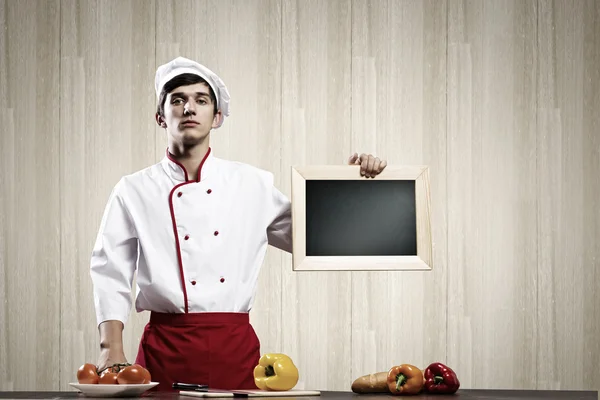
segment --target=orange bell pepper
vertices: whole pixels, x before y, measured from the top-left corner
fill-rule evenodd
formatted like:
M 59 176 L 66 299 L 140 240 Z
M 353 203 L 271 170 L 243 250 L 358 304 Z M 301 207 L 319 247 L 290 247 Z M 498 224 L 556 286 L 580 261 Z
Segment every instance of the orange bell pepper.
M 424 385 L 424 377 L 422 371 L 415 366 L 408 364 L 403 364 L 401 365 L 392 367 L 388 373 L 387 381 L 390 392 L 395 395 L 411 395 L 420 393 Z

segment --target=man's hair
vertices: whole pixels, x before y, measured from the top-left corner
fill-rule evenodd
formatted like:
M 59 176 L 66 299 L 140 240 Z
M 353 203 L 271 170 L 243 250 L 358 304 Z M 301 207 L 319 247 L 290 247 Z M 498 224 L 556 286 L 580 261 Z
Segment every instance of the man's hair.
M 157 109 L 157 113 L 162 117 L 164 117 L 164 107 L 167 95 L 173 90 L 178 87 L 183 86 L 190 85 L 198 83 L 205 83 L 209 90 L 211 100 L 214 106 L 214 114 L 218 113 L 217 112 L 217 103 L 215 94 L 212 88 L 206 81 L 206 80 L 199 76 L 198 75 L 186 73 L 187 74 L 182 74 L 175 77 L 169 81 L 164 85 L 160 94 Z

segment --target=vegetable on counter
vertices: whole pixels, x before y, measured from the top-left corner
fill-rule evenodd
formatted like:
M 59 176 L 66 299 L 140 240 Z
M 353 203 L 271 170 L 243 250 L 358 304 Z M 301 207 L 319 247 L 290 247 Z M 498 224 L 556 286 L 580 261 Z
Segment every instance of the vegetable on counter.
M 93 363 L 85 363 L 78 369 L 77 374 L 78 383 L 83 384 L 147 384 L 151 382 L 151 375 L 149 371 L 138 364 L 114 364 L 99 371 Z
M 253 372 L 256 386 L 261 390 L 282 391 L 286 391 L 291 389 L 297 384 L 299 377 L 298 371 L 291 358 L 284 354 L 276 353 L 269 353 L 261 356 L 259 363 L 255 368 Z
M 365 375 L 358 378 L 353 382 L 351 388 L 353 392 L 358 393 L 385 393 L 389 392 L 387 380 L 388 372 L 379 372 L 373 374 Z
M 424 387 L 425 391 L 429 393 L 450 394 L 454 393 L 460 388 L 460 383 L 454 371 L 449 367 L 441 363 L 437 362 L 431 364 L 425 369 L 424 374 L 425 382 Z
M 77 375 L 78 383 L 83 384 L 99 384 L 99 378 L 95 364 L 86 363 L 78 368 Z
M 389 371 L 387 377 L 388 388 L 391 393 L 395 395 L 411 395 L 420 393 L 424 385 L 424 377 L 422 371 L 418 368 L 410 364 L 404 364 L 392 367 Z
M 118 374 L 119 370 L 118 367 L 108 367 L 99 372 L 100 377 L 99 382 L 99 384 L 118 384 Z
M 117 380 L 118 384 L 139 384 L 150 383 L 150 377 L 149 372 L 138 364 L 129 365 L 119 371 L 117 375 Z

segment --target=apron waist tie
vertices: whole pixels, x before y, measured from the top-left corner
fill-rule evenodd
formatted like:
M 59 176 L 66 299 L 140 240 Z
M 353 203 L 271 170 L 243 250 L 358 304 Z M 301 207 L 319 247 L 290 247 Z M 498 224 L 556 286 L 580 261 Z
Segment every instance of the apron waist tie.
M 193 325 L 246 325 L 250 323 L 249 317 L 249 313 L 239 312 L 208 312 L 186 313 L 160 313 L 152 311 L 150 315 L 149 323 L 152 325 L 168 325 L 172 326 Z

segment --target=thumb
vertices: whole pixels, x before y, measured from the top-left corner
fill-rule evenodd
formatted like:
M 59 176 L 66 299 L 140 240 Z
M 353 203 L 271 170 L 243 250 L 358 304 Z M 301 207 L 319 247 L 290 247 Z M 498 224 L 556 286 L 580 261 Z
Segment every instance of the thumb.
M 349 157 L 348 162 L 349 165 L 353 165 L 356 164 L 357 161 L 359 157 L 358 158 L 358 153 L 354 153 Z

